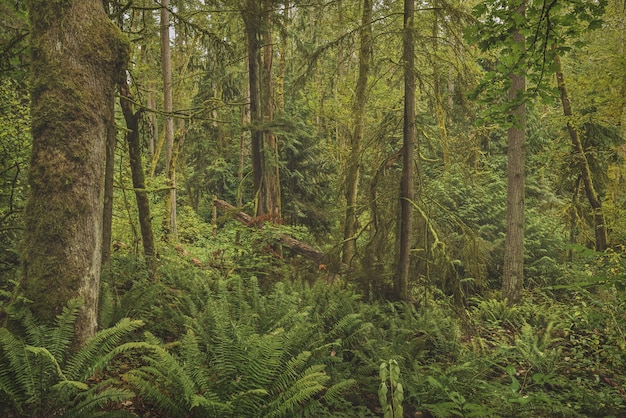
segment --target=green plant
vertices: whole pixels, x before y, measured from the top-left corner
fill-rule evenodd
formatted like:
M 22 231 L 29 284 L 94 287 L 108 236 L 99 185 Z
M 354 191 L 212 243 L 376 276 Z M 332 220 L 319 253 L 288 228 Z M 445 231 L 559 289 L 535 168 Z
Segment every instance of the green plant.
M 113 376 L 105 377 L 102 373 L 112 362 L 116 354 L 130 348 L 120 343 L 144 324 L 140 321 L 122 320 L 112 327 L 100 331 L 75 352 L 70 350 L 73 333 L 73 325 L 78 313 L 80 302 L 73 299 L 58 317 L 53 328 L 37 324 L 27 312 L 23 314 L 20 321 L 24 331 L 24 337 L 13 333 L 6 328 L 0 328 L 0 412 L 9 416 L 16 414 L 20 416 L 44 417 L 56 415 L 73 416 L 95 416 L 105 408 L 117 408 L 122 402 L 134 398 L 134 393 L 123 386 L 120 380 Z
M 391 360 L 382 362 L 379 369 L 380 383 L 378 393 L 379 399 L 385 418 L 403 418 L 403 412 L 404 390 L 400 378 L 400 368 L 396 360 L 392 359 Z

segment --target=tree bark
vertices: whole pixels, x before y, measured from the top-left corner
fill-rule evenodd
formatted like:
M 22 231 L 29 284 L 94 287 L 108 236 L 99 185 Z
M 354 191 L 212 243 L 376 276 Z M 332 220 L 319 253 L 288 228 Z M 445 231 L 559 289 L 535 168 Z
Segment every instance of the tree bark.
M 509 305 L 520 302 L 523 286 L 524 250 L 524 231 L 525 225 L 524 216 L 525 200 L 524 196 L 525 180 L 525 145 L 526 107 L 523 101 L 511 109 L 512 121 L 513 125 L 507 131 L 508 142 L 507 161 L 507 229 L 505 241 L 502 292 L 504 298 L 508 300 Z M 525 90 L 525 75 L 513 71 L 510 75 L 511 86 L 508 93 L 508 99 L 510 103 L 518 101 Z M 512 41 L 521 52 L 525 47 L 525 37 L 516 28 L 512 36 Z M 525 4 L 523 0 L 514 13 L 523 16 L 525 12 Z
M 601 200 L 594 186 L 592 173 L 581 141 L 577 130 L 568 119 L 567 128 L 574 151 L 577 163 L 578 163 L 587 198 L 593 210 L 595 238 L 595 251 L 605 251 L 608 245 L 608 235 Z M 554 58 L 556 66 L 556 76 L 562 104 L 564 116 L 571 118 L 573 114 L 564 79 L 560 58 L 557 52 Z
M 28 3 L 29 10 L 32 59 L 31 126 L 33 141 L 29 176 L 30 196 L 25 209 L 25 233 L 21 251 L 23 270 L 21 283 L 25 296 L 32 301 L 31 308 L 36 317 L 46 323 L 52 323 L 70 299 L 82 298 L 83 306 L 75 324 L 74 344 L 81 344 L 96 332 L 102 249 L 103 189 L 105 152 L 107 132 L 112 116 L 111 112 L 115 86 L 122 77 L 129 55 L 128 41 L 107 17 L 101 0 L 67 0 L 63 1 L 33 0 Z
M 262 120 L 261 107 L 261 82 L 260 78 L 261 56 L 260 31 L 261 21 L 260 15 L 261 11 L 257 0 L 248 0 L 246 6 L 245 10 L 241 10 L 245 28 L 248 50 L 248 73 L 250 105 L 250 126 L 253 191 L 253 196 L 255 203 L 255 212 L 256 216 L 262 216 L 265 212 L 265 207 L 262 203 L 263 171 L 264 167 L 263 160 L 263 133 L 259 126 Z
M 269 10 L 262 13 L 263 18 L 261 28 L 262 28 L 263 54 L 261 77 L 261 95 L 263 128 L 263 150 L 262 154 L 264 167 L 263 172 L 263 177 L 264 191 L 262 200 L 265 207 L 264 212 L 269 216 L 269 220 L 275 223 L 281 223 L 281 203 L 279 169 L 279 164 L 278 143 L 277 138 L 270 126 L 274 119 L 274 107 L 273 52 L 273 45 L 272 26 L 269 17 Z
M 370 65 L 372 57 L 372 30 L 371 26 L 372 14 L 372 0 L 363 0 L 363 7 L 360 34 L 359 65 L 359 72 L 355 90 L 355 96 L 353 106 L 353 117 L 354 125 L 353 132 L 350 142 L 350 152 L 347 163 L 345 182 L 345 191 L 346 207 L 343 238 L 342 259 L 343 264 L 351 266 L 356 250 L 357 220 L 357 202 L 361 165 L 361 155 L 367 97 L 367 83 L 370 71 Z
M 174 121 L 173 117 L 172 80 L 170 39 L 170 25 L 169 0 L 162 0 L 160 12 L 161 24 L 160 34 L 161 38 L 161 57 L 164 100 L 165 126 L 166 164 L 166 176 L 169 188 L 169 195 L 166 201 L 166 210 L 165 229 L 168 240 L 175 242 L 177 238 L 176 203 L 176 187 L 174 157 Z
M 410 256 L 412 239 L 414 188 L 414 148 L 416 140 L 415 113 L 415 86 L 414 51 L 413 31 L 414 23 L 414 0 L 405 0 L 404 9 L 403 60 L 404 64 L 404 111 L 403 134 L 403 165 L 400 189 L 400 217 L 398 226 L 399 234 L 399 253 L 394 288 L 394 299 L 402 301 L 408 300 L 408 284 L 410 272 Z
M 114 116 L 114 102 L 112 99 L 110 113 L 111 117 L 107 131 L 107 138 L 105 156 L 105 169 L 104 192 L 103 221 L 102 244 L 102 265 L 109 268 L 111 253 L 112 231 L 114 185 L 115 163 L 116 131 Z
M 132 182 L 136 199 L 145 260 L 149 271 L 154 277 L 156 266 L 156 257 L 149 199 L 146 191 L 145 176 L 142 162 L 139 132 L 140 111 L 133 111 L 133 98 L 128 85 L 125 81 L 120 87 L 120 104 L 125 120 L 127 129 L 126 138 L 128 145 Z

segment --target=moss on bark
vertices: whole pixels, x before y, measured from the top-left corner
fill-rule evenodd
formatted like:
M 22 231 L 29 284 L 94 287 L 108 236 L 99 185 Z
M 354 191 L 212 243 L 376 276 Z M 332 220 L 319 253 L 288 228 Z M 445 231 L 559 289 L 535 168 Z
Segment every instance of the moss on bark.
M 31 28 L 32 70 L 32 127 L 33 143 L 29 181 L 31 194 L 25 209 L 25 237 L 21 250 L 23 265 L 22 286 L 26 296 L 33 301 L 32 309 L 36 316 L 46 322 L 51 322 L 71 298 L 81 297 L 85 305 L 76 326 L 78 343 L 95 333 L 100 268 L 103 195 L 102 191 L 107 123 L 110 118 L 115 84 L 119 81 L 128 60 L 129 46 L 127 39 L 107 17 L 99 0 L 30 0 L 29 7 Z

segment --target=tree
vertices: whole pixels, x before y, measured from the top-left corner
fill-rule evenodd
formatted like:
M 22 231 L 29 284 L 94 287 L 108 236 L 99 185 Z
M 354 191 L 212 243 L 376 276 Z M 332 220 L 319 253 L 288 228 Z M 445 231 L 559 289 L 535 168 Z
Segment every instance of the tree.
M 126 138 L 128 145 L 132 182 L 136 199 L 145 260 L 151 274 L 154 276 L 156 267 L 156 256 L 152 226 L 152 219 L 150 211 L 150 204 L 147 193 L 142 161 L 139 132 L 139 123 L 141 116 L 141 110 L 133 110 L 133 97 L 127 82 L 122 82 L 120 85 L 120 105 L 126 124 Z
M 169 241 L 175 242 L 177 238 L 176 205 L 176 183 L 175 174 L 176 152 L 174 142 L 174 123 L 173 114 L 172 85 L 172 73 L 170 39 L 170 21 L 169 0 L 163 0 L 161 4 L 161 10 L 160 14 L 161 24 L 160 32 L 161 38 L 161 56 L 163 87 L 163 102 L 165 117 L 165 135 L 166 157 L 166 174 L 169 190 L 168 198 L 166 201 L 166 209 L 167 219 L 164 220 Z
M 358 73 L 352 110 L 352 117 L 354 124 L 352 134 L 350 138 L 350 151 L 347 162 L 345 178 L 345 190 L 346 208 L 344 224 L 342 263 L 350 267 L 356 251 L 357 219 L 357 202 L 359 181 L 361 172 L 362 146 L 364 131 L 365 112 L 367 100 L 367 90 L 372 54 L 372 2 L 368 0 L 363 0 L 361 26 L 359 33 L 359 56 Z
M 571 120 L 573 113 L 566 86 L 560 59 L 558 52 L 554 57 L 557 83 L 560 95 L 564 116 L 568 118 L 566 126 L 580 171 L 580 175 L 585 188 L 586 195 L 593 211 L 595 239 L 595 251 L 605 251 L 608 244 L 607 228 L 602 207 L 602 202 L 594 184 L 592 171 L 577 129 L 573 126 Z
M 404 110 L 403 133 L 403 164 L 400 189 L 400 217 L 398 225 L 399 235 L 399 255 L 394 288 L 394 299 L 408 301 L 408 284 L 410 269 L 410 258 L 412 241 L 414 192 L 414 148 L 416 140 L 415 111 L 415 81 L 413 28 L 414 24 L 414 0 L 404 0 L 403 60 L 404 64 Z
M 264 1 L 247 0 L 241 9 L 245 29 L 248 52 L 248 73 L 250 101 L 251 154 L 252 162 L 253 192 L 257 216 L 265 216 L 278 223 L 281 217 L 280 181 L 279 176 L 278 145 L 277 138 L 271 127 L 274 117 L 273 42 L 271 18 L 272 2 Z
M 32 59 L 32 120 L 31 127 L 33 142 L 29 174 L 30 196 L 25 209 L 25 232 L 21 252 L 23 269 L 21 283 L 25 296 L 31 300 L 33 313 L 44 322 L 52 323 L 70 299 L 82 298 L 82 310 L 76 323 L 76 344 L 81 343 L 96 332 L 100 272 L 103 205 L 103 183 L 105 146 L 111 111 L 115 84 L 121 80 L 129 56 L 127 40 L 108 18 L 100 0 L 74 0 L 60 1 L 34 0 L 29 3 Z
M 508 93 L 512 123 L 507 132 L 508 143 L 507 158 L 507 216 L 502 289 L 503 296 L 511 305 L 520 301 L 523 283 L 524 263 L 524 213 L 525 203 L 524 199 L 525 169 L 525 150 L 526 108 L 524 95 L 526 83 L 524 73 L 525 69 L 519 67 L 511 69 L 510 78 L 510 87 Z M 525 51 L 525 37 L 517 26 L 513 30 L 512 39 L 513 51 Z M 525 0 L 521 0 L 518 4 L 512 3 L 513 19 L 523 20 L 526 7 Z

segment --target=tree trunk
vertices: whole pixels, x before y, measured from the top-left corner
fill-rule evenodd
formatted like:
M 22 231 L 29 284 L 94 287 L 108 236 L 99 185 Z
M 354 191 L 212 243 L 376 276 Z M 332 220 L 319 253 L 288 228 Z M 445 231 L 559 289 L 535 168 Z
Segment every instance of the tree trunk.
M 579 168 L 581 172 L 581 176 L 585 189 L 587 198 L 593 210 L 595 233 L 595 251 L 605 251 L 608 244 L 607 230 L 603 213 L 601 200 L 594 186 L 592 173 L 581 141 L 577 131 L 568 119 L 567 128 Z M 564 114 L 567 118 L 571 118 L 573 114 L 566 87 L 559 55 L 555 53 L 556 76 Z
M 110 113 L 111 117 L 107 131 L 107 138 L 105 156 L 105 169 L 104 192 L 103 221 L 102 244 L 102 265 L 108 268 L 110 264 L 112 233 L 113 207 L 114 184 L 115 164 L 116 130 L 114 116 L 114 102 L 112 99 Z
M 126 136 L 129 152 L 129 160 L 131 171 L 132 182 L 136 199 L 145 260 L 149 271 L 154 277 L 156 265 L 156 258 L 149 199 L 146 190 L 145 177 L 142 163 L 139 131 L 140 111 L 134 112 L 132 103 L 133 98 L 128 85 L 125 81 L 120 88 L 120 105 L 125 119 L 127 131 Z
M 359 67 L 359 73 L 355 90 L 355 97 L 353 105 L 353 114 L 354 128 L 350 143 L 351 148 L 346 167 L 345 188 L 346 208 L 344 226 L 342 257 L 342 263 L 350 267 L 356 251 L 357 219 L 357 205 L 358 187 L 360 178 L 361 154 L 367 96 L 367 83 L 370 71 L 370 65 L 372 57 L 372 30 L 371 26 L 372 14 L 372 0 L 363 0 L 363 7 L 360 34 Z
M 264 17 L 262 24 L 263 56 L 261 78 L 261 96 L 263 123 L 264 127 L 263 132 L 263 151 L 262 155 L 264 167 L 263 172 L 263 183 L 265 187 L 262 201 L 264 202 L 265 208 L 264 213 L 266 213 L 271 221 L 277 223 L 281 223 L 281 204 L 279 170 L 279 165 L 278 142 L 275 133 L 271 130 L 270 126 L 274 119 L 274 102 L 273 98 L 274 92 L 273 69 L 273 45 L 272 26 L 269 20 L 269 11 L 265 11 L 262 15 Z
M 250 102 L 250 121 L 251 143 L 252 174 L 253 182 L 253 196 L 255 203 L 255 212 L 256 216 L 260 216 L 264 214 L 265 207 L 262 203 L 263 171 L 263 133 L 259 125 L 262 119 L 261 108 L 261 86 L 260 75 L 261 59 L 260 28 L 261 24 L 260 13 L 261 13 L 259 5 L 256 0 L 248 0 L 246 9 L 242 11 L 242 16 L 244 23 L 246 34 L 248 50 L 248 74 Z
M 526 107 L 523 101 L 510 110 L 513 118 L 513 125 L 508 129 L 507 174 L 507 229 L 505 241 L 502 292 L 503 297 L 507 299 L 509 304 L 515 304 L 520 302 L 523 286 L 524 248 L 524 212 L 525 202 L 524 198 L 525 178 L 525 143 Z M 508 93 L 508 99 L 511 103 L 519 100 L 525 89 L 525 76 L 513 71 L 510 75 L 511 81 L 511 86 Z M 524 51 L 525 45 L 524 35 L 517 28 L 513 34 L 512 41 L 520 51 Z M 521 5 L 516 8 L 515 13 L 521 16 L 525 15 L 525 4 L 522 0 Z
M 25 233 L 21 252 L 23 267 L 22 284 L 25 296 L 32 301 L 31 309 L 37 318 L 51 324 L 70 299 L 81 297 L 83 306 L 75 325 L 75 344 L 81 344 L 96 332 L 102 249 L 103 191 L 105 150 L 115 85 L 122 77 L 129 55 L 128 41 L 108 19 L 101 0 L 69 0 L 63 1 L 33 0 L 28 3 L 31 28 L 32 114 L 32 130 L 33 142 L 29 176 L 30 196 L 25 209 Z
M 170 38 L 170 25 L 169 0 L 162 0 L 160 13 L 161 23 L 161 28 L 160 32 L 161 40 L 161 57 L 164 100 L 165 126 L 166 164 L 166 176 L 168 184 L 170 188 L 168 197 L 166 200 L 166 210 L 165 229 L 168 240 L 174 243 L 177 239 L 176 204 L 176 190 L 174 160 L 174 121 L 173 117 L 172 80 Z
M 412 239 L 414 188 L 414 148 L 416 140 L 415 113 L 415 86 L 414 49 L 413 33 L 414 21 L 414 0 L 404 0 L 404 9 L 403 59 L 404 65 L 404 111 L 403 134 L 403 165 L 400 190 L 400 217 L 398 226 L 399 234 L 399 253 L 394 290 L 394 299 L 402 301 L 408 300 L 408 284 L 410 272 L 410 256 Z

